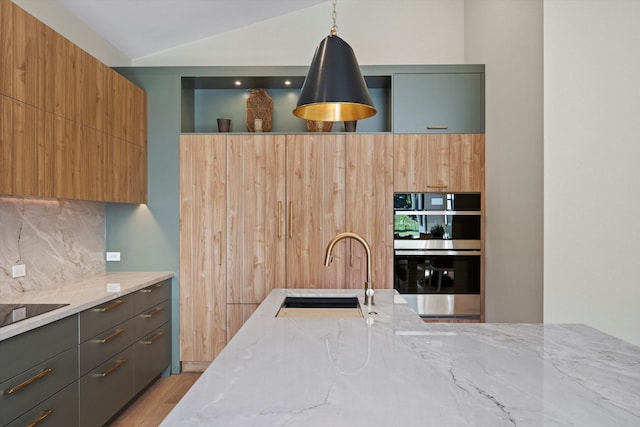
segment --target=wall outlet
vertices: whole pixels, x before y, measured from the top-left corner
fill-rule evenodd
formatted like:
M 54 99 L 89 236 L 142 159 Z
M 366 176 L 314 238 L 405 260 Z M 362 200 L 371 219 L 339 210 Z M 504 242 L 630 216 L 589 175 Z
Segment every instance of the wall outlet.
M 120 252 L 107 252 L 106 255 L 106 261 L 119 261 L 121 260 L 121 256 Z
M 25 276 L 26 274 L 26 265 L 24 264 L 20 264 L 12 266 L 12 278 L 16 278 Z

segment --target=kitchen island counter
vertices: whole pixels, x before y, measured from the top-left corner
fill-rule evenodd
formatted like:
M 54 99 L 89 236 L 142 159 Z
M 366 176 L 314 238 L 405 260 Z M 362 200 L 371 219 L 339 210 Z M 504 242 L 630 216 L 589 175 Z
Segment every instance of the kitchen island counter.
M 274 316 L 286 295 L 305 291 L 275 289 L 267 298 L 164 421 L 162 426 L 418 426 L 640 426 L 640 348 L 584 325 L 504 324 L 424 324 L 403 299 L 392 291 L 376 291 L 374 308 L 378 314 L 359 318 L 286 318 Z

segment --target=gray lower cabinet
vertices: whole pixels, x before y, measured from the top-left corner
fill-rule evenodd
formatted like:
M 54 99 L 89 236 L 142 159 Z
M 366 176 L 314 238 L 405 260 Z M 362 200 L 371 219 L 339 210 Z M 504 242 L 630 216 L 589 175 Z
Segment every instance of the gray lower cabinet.
M 80 313 L 80 381 L 79 386 L 80 426 L 101 426 L 119 412 L 128 402 L 166 369 L 170 364 L 170 281 L 167 280 Z
M 77 315 L 66 318 L 0 342 L 0 425 L 4 426 L 17 419 L 28 418 L 39 411 L 52 419 L 61 419 L 55 406 L 48 407 L 44 404 L 66 387 L 77 388 L 78 367 L 77 328 Z M 75 410 L 76 422 L 70 424 L 50 422 L 46 425 L 77 425 L 77 410 Z
M 7 425 L 10 427 L 20 427 L 42 425 L 43 427 L 48 426 L 75 427 L 79 426 L 78 413 L 78 386 L 77 381 L 75 381 L 43 402 L 37 405 L 20 417 Z
M 393 74 L 393 128 L 395 133 L 484 133 L 484 72 L 474 68 L 478 66 L 468 66 L 468 72 L 463 69 L 456 72 Z

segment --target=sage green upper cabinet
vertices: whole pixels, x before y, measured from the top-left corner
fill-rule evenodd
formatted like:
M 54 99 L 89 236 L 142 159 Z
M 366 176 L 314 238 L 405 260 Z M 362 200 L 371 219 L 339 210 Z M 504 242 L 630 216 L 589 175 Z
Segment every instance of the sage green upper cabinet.
M 393 75 L 393 125 L 394 133 L 484 133 L 484 71 L 477 66 L 469 66 L 470 71 L 423 73 L 399 73 Z

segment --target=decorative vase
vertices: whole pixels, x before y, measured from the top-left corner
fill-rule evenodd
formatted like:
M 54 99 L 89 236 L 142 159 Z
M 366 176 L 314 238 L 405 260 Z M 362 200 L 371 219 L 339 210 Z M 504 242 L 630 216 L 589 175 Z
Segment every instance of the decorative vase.
M 329 132 L 331 131 L 333 126 L 333 122 L 316 121 L 312 120 L 307 120 L 307 127 L 308 131 L 313 132 Z
M 230 132 L 230 130 L 231 120 L 227 118 L 217 118 L 218 132 Z
M 259 131 L 266 132 L 270 132 L 272 127 L 272 117 L 273 103 L 271 98 L 267 93 L 265 89 L 252 89 L 251 93 L 246 102 L 247 107 L 246 116 L 246 127 L 249 132 L 254 132 Z M 261 130 L 256 130 L 256 123 L 261 123 Z M 256 119 L 261 120 L 261 122 L 257 122 Z
M 351 121 L 344 121 L 344 128 L 345 132 L 356 132 L 357 120 L 353 120 Z

